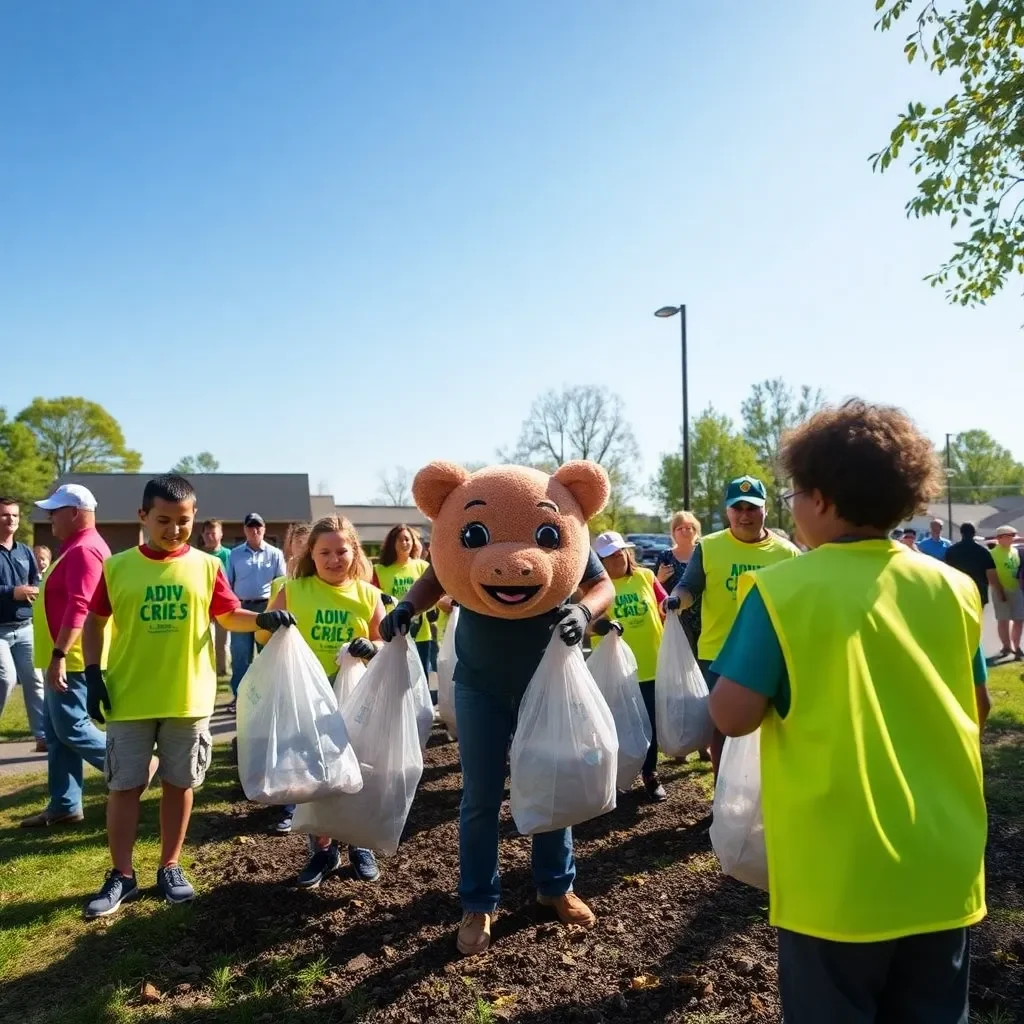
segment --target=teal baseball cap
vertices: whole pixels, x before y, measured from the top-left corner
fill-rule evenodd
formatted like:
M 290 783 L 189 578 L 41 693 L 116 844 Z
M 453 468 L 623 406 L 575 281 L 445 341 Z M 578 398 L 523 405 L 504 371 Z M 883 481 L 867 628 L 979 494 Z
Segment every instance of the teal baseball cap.
M 766 503 L 766 491 L 763 483 L 758 479 L 748 475 L 734 479 L 728 485 L 726 495 L 726 506 L 731 507 L 740 502 L 747 502 L 754 506 L 763 507 Z

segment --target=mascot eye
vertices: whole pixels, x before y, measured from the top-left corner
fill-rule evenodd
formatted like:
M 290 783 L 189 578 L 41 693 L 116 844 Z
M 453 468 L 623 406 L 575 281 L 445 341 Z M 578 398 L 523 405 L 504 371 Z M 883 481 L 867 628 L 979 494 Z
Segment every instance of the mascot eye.
M 545 524 L 538 528 L 535 535 L 537 544 L 542 548 L 549 549 L 556 549 L 560 546 L 561 538 L 559 528 L 550 524 Z
M 461 532 L 461 541 L 464 547 L 471 549 L 479 548 L 487 545 L 490 540 L 489 530 L 483 524 L 478 522 L 474 522 L 465 526 Z

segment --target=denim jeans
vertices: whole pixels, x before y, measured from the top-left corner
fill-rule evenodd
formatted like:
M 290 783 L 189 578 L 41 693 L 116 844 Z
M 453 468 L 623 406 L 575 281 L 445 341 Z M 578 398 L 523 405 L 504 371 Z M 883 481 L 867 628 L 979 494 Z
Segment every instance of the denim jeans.
M 463 686 L 456 682 L 454 690 L 463 778 L 463 794 L 460 807 L 459 836 L 460 877 L 459 894 L 464 911 L 493 913 L 500 900 L 500 882 L 498 870 L 498 820 L 505 787 L 507 750 L 516 725 L 519 700 Z M 549 898 L 563 895 L 573 889 L 575 866 L 571 829 L 563 829 L 533 836 L 532 849 L 533 880 L 539 895 Z
M 655 707 L 655 680 L 639 682 L 641 693 L 650 721 L 652 736 L 651 742 L 646 758 L 642 767 L 642 776 L 646 778 L 657 773 L 658 754 Z
M 81 810 L 82 798 L 83 760 L 102 771 L 104 767 L 106 744 L 105 734 L 90 720 L 86 708 L 86 681 L 84 672 L 68 672 L 67 677 L 67 690 L 60 694 L 47 685 L 45 693 L 45 736 L 48 748 L 48 767 L 49 811 L 54 814 L 69 814 Z
M 21 683 L 30 729 L 36 739 L 43 739 L 45 734 L 43 718 L 43 679 L 33 665 L 33 629 L 30 621 L 0 625 L 0 713 L 1 715 L 16 683 Z

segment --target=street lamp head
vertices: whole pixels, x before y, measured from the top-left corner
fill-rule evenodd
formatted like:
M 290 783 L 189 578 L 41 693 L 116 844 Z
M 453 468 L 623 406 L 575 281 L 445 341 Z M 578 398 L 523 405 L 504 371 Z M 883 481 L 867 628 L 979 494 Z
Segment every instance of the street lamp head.
M 661 318 L 668 318 L 674 316 L 679 312 L 681 307 L 671 306 L 664 306 L 655 311 L 654 316 Z

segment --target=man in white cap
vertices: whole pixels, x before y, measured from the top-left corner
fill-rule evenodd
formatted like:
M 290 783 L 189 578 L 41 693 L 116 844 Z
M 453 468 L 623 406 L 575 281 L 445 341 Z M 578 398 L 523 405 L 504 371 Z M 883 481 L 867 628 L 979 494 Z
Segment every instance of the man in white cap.
M 86 707 L 87 687 L 80 635 L 94 593 L 111 550 L 95 528 L 96 499 L 87 488 L 73 483 L 59 486 L 50 497 L 35 504 L 49 513 L 53 535 L 61 544 L 59 557 L 52 563 L 33 608 L 35 665 L 44 671 L 46 685 L 44 721 L 48 751 L 48 805 L 44 810 L 21 821 L 22 827 L 43 827 L 82 821 L 83 761 L 103 771 L 106 745 L 104 735 L 89 718 Z
M 997 528 L 996 533 L 997 544 L 992 553 L 996 568 L 997 580 L 993 590 L 993 605 L 1001 647 L 998 657 L 1013 656 L 1018 659 L 1024 658 L 1021 648 L 1022 633 L 1024 633 L 1024 596 L 1020 581 L 1021 557 L 1015 542 L 1017 533 L 1014 527 L 1006 525 Z

